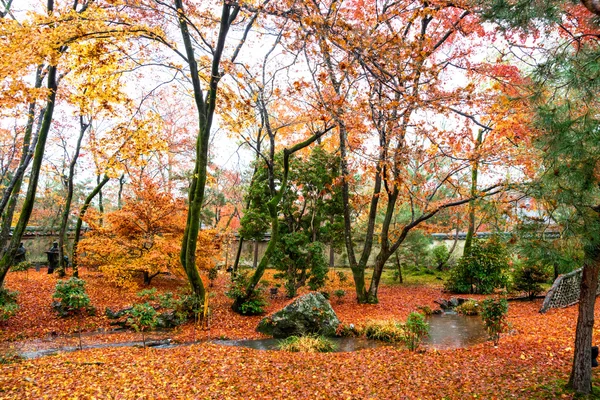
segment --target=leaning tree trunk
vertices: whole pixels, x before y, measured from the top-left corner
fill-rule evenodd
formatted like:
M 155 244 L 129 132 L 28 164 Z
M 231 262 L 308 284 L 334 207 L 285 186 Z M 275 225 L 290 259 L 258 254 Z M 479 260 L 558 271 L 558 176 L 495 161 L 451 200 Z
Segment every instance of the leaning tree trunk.
M 12 238 L 7 251 L 0 261 L 0 287 L 3 285 L 5 277 L 9 269 L 13 262 L 16 251 L 20 243 L 32 212 L 42 163 L 44 155 L 46 142 L 52 121 L 56 97 L 57 85 L 56 77 L 57 73 L 55 66 L 50 66 L 48 70 L 47 85 L 49 92 L 48 100 L 36 146 L 32 164 L 27 193 L 21 211 L 18 222 L 14 230 Z
M 92 201 L 96 195 L 100 192 L 103 187 L 110 179 L 106 174 L 103 179 L 94 189 L 88 196 L 85 200 L 80 211 L 77 221 L 75 231 L 75 235 L 73 244 L 72 255 L 72 262 L 73 276 L 78 278 L 78 268 L 77 249 L 79 241 L 80 241 L 83 218 Z
M 597 288 L 598 288 L 598 275 L 600 271 L 600 246 L 593 245 L 589 245 L 586 249 L 586 261 L 584 265 L 581 282 L 580 293 L 580 298 L 578 306 L 578 316 L 576 329 L 574 358 L 571 373 L 569 380 L 569 386 L 578 393 L 590 393 L 592 388 L 592 373 L 591 356 L 592 338 L 594 323 L 594 312 Z
M 10 239 L 10 230 L 14 214 L 19 197 L 23 180 L 23 175 L 31 160 L 33 155 L 30 146 L 35 146 L 36 140 L 32 141 L 33 128 L 35 122 L 36 102 L 30 102 L 28 109 L 28 116 L 23 139 L 23 146 L 22 153 L 18 168 L 9 185 L 5 189 L 6 191 L 1 204 L 6 204 L 6 208 L 0 206 L 0 214 L 2 214 L 2 225 L 0 228 L 0 249 L 3 251 Z M 42 67 L 38 66 L 36 73 L 35 88 L 40 88 L 42 83 Z M 40 120 L 43 116 L 45 111 L 43 108 L 40 113 Z M 41 120 L 38 125 L 41 127 Z
M 475 232 L 475 201 L 474 199 L 469 202 L 468 209 L 468 230 L 466 235 L 463 253 L 463 256 L 468 256 L 471 250 L 473 237 Z M 475 158 L 472 163 L 471 180 L 471 187 L 470 194 L 473 199 L 476 195 L 477 191 L 478 171 L 479 166 L 478 151 L 482 143 L 484 130 L 480 128 L 476 141 L 474 150 L 475 154 Z
M 76 145 L 74 154 L 69 166 L 69 174 L 67 180 L 67 194 L 63 211 L 61 218 L 61 223 L 59 233 L 59 267 L 57 273 L 59 277 L 64 277 L 66 273 L 67 264 L 65 260 L 65 252 L 64 248 L 68 225 L 71 206 L 74 190 L 74 179 L 76 163 L 79 155 L 84 134 L 90 125 L 83 122 L 83 117 L 80 116 L 80 133 Z

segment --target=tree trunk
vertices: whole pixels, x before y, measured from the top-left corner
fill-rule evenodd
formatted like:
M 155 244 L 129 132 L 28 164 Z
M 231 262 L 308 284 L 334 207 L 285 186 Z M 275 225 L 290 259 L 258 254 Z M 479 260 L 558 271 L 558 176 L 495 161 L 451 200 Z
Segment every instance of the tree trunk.
M 120 178 L 119 179 L 118 201 L 117 204 L 119 210 L 122 209 L 122 195 L 124 186 L 124 182 L 125 174 L 122 174 Z M 171 193 L 170 190 L 169 193 Z
M 102 188 L 101 186 L 98 192 L 98 208 L 100 216 L 99 223 L 102 227 L 103 223 L 104 210 L 103 203 L 103 197 Z M 101 181 L 101 175 L 97 175 L 97 185 L 100 185 Z
M 48 100 L 36 146 L 30 175 L 28 188 L 19 219 L 14 231 L 8 250 L 4 255 L 0 261 L 0 287 L 2 286 L 7 272 L 12 264 L 15 254 L 24 233 L 33 209 L 41 167 L 45 150 L 45 146 L 52 122 L 57 88 L 56 76 L 57 72 L 55 66 L 50 66 L 48 70 L 47 85 L 49 92 Z
M 57 273 L 59 277 L 63 278 L 66 274 L 67 263 L 65 260 L 65 240 L 66 238 L 70 212 L 74 189 L 74 182 L 75 169 L 80 150 L 83 137 L 90 124 L 84 123 L 83 119 L 80 115 L 80 133 L 76 145 L 74 154 L 69 166 L 69 174 L 67 180 L 67 195 L 65 200 L 64 209 L 62 214 L 58 240 L 59 242 L 59 265 Z
M 238 241 L 238 245 L 237 249 L 234 263 L 232 267 L 232 274 L 233 276 L 237 275 L 237 274 L 239 267 L 239 263 L 243 246 L 243 241 L 244 241 L 243 237 L 239 236 Z
M 28 116 L 23 141 L 23 146 L 22 153 L 18 168 L 13 177 L 14 182 L 8 185 L 2 204 L 6 204 L 6 209 L 3 207 L 0 208 L 0 214 L 2 214 L 2 225 L 0 228 L 0 250 L 3 252 L 10 239 L 10 230 L 16 207 L 20 193 L 23 180 L 23 175 L 31 160 L 32 155 L 31 150 L 33 129 L 35 121 L 35 114 L 36 102 L 30 102 L 28 109 Z M 42 67 L 39 65 L 36 71 L 35 88 L 40 88 L 42 84 Z M 45 112 L 43 109 L 40 114 L 40 120 Z M 41 127 L 41 120 L 38 125 Z
M 110 179 L 106 174 L 103 179 L 94 189 L 88 196 L 85 200 L 80 211 L 77 221 L 75 231 L 75 235 L 73 244 L 72 255 L 72 262 L 73 276 L 78 278 L 78 270 L 77 249 L 79 241 L 80 241 L 83 218 L 92 201 L 96 195 L 100 192 L 102 188 Z
M 258 240 L 256 239 L 254 239 L 253 252 L 253 269 L 256 269 L 258 264 Z
M 399 283 L 403 283 L 402 266 L 399 259 L 398 252 L 396 252 L 395 255 L 396 265 L 398 273 L 399 279 Z
M 469 202 L 468 210 L 468 229 L 463 252 L 463 256 L 467 256 L 470 252 L 475 231 L 475 201 L 474 199 Z M 472 177 L 470 194 L 473 199 L 476 195 L 477 189 L 478 171 L 479 163 L 478 156 L 478 152 L 483 140 L 484 129 L 480 129 L 476 141 L 474 151 L 475 152 L 474 159 L 472 163 Z
M 591 358 L 592 336 L 594 324 L 594 312 L 597 288 L 598 286 L 598 277 L 600 270 L 600 246 L 594 245 L 588 245 L 585 250 L 586 261 L 585 261 L 582 275 L 580 291 L 580 298 L 578 306 L 578 316 L 576 329 L 574 358 L 571 373 L 569 380 L 569 386 L 577 392 L 587 394 L 591 392 L 592 386 L 592 373 Z

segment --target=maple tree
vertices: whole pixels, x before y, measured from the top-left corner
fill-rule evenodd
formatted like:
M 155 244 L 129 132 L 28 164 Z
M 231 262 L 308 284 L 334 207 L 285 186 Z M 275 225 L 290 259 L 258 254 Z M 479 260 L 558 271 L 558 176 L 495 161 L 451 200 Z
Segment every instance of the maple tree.
M 161 189 L 157 183 L 145 179 L 133 185 L 133 192 L 131 196 L 126 196 L 122 209 L 104 215 L 104 225 L 99 225 L 92 216 L 87 218 L 91 229 L 79 243 L 77 248 L 79 264 L 100 269 L 105 275 L 107 280 L 120 286 L 135 284 L 132 278 L 136 273 L 142 273 L 144 284 L 149 285 L 152 279 L 161 273 L 181 273 L 178 256 L 180 249 L 180 240 L 183 235 L 184 205 L 182 201 L 174 199 L 170 193 Z M 203 230 L 198 239 L 198 244 L 203 251 L 198 253 L 195 261 L 198 268 L 204 271 L 212 268 L 218 258 L 219 248 L 215 231 Z
M 12 54 L 16 51 L 21 52 L 19 57 L 12 60 L 5 58 L 2 79 L 11 87 L 10 91 L 5 92 L 11 104 L 23 97 L 28 100 L 30 113 L 28 119 L 24 144 L 24 151 L 29 145 L 31 124 L 36 104 L 35 95 L 46 101 L 39 129 L 32 147 L 33 153 L 23 153 L 23 159 L 10 185 L 10 189 L 4 192 L 3 207 L 11 196 L 18 196 L 21 180 L 29 159 L 32 163 L 27 192 L 8 250 L 0 261 L 0 285 L 3 281 L 32 212 L 48 135 L 50 131 L 58 98 L 59 83 L 73 68 L 70 62 L 74 59 L 80 61 L 84 56 L 92 66 L 95 60 L 103 58 L 103 53 L 98 51 L 104 40 L 141 31 L 126 23 L 117 28 L 112 25 L 111 18 L 121 18 L 111 4 L 99 4 L 89 1 L 81 2 L 77 1 L 64 4 L 49 0 L 43 12 L 30 14 L 28 20 L 20 21 L 6 11 L 12 18 L 1 18 L 3 54 Z M 27 87 L 21 79 L 13 80 L 13 76 L 27 76 L 27 71 L 37 67 L 34 89 Z M 44 78 L 46 82 L 46 90 L 39 92 Z M 57 72 L 61 66 L 63 73 Z M 22 52 L 24 48 L 32 51 Z M 93 85 L 89 85 L 88 89 L 92 90 Z M 9 218 L 4 220 L 7 225 Z
M 338 8 L 337 2 L 315 4 L 306 2 L 298 5 L 294 10 L 303 17 L 297 21 L 300 28 L 295 45 L 307 41 L 305 53 L 311 61 L 312 73 L 321 106 L 337 124 L 340 148 L 346 247 L 355 282 L 358 301 L 376 303 L 378 287 L 385 262 L 396 252 L 410 230 L 447 208 L 464 204 L 474 199 L 502 192 L 501 182 L 479 189 L 474 196 L 461 188 L 464 173 L 474 157 L 480 160 L 489 158 L 489 151 L 474 152 L 467 144 L 479 122 L 475 115 L 484 111 L 482 106 L 473 106 L 473 99 L 485 98 L 485 94 L 477 93 L 475 84 L 455 85 L 444 82 L 456 66 L 476 73 L 471 56 L 470 36 L 482 36 L 484 32 L 466 4 L 422 3 L 406 8 L 401 2 L 380 6 L 378 2 L 361 2 L 358 8 Z M 357 169 L 364 176 L 361 180 L 372 184 L 371 192 L 365 200 L 365 244 L 357 256 L 352 211 L 360 198 L 351 194 L 351 177 Z M 432 122 L 432 115 L 457 118 L 463 128 L 451 129 Z M 372 252 L 376 252 L 374 271 L 368 288 L 365 278 L 365 270 Z M 411 209 L 408 220 L 401 221 L 396 217 L 403 204 Z M 364 143 L 369 140 L 376 141 L 375 151 Z M 380 250 L 373 249 L 377 236 Z

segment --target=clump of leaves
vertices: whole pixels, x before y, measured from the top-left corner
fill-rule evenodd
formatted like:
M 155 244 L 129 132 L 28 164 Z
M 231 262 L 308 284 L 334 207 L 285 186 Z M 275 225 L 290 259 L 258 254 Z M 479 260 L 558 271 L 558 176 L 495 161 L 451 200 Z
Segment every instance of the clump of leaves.
M 59 280 L 56 285 L 53 298 L 59 300 L 52 305 L 62 318 L 63 317 L 73 314 L 78 314 L 85 310 L 91 315 L 95 312 L 95 310 L 85 290 L 85 281 L 75 277 L 73 277 L 68 280 Z
M 418 306 L 417 308 L 420 312 L 426 316 L 432 315 L 433 313 L 433 311 L 430 306 L 426 305 L 422 306 Z
M 11 267 L 11 271 L 16 272 L 23 272 L 27 271 L 34 266 L 33 265 L 30 261 L 23 261 Z
M 392 343 L 402 342 L 404 339 L 404 332 L 402 324 L 393 320 L 370 320 L 364 325 L 363 332 L 366 338 L 376 340 Z
M 291 298 L 295 297 L 299 288 L 307 285 L 311 290 L 316 291 L 324 286 L 328 270 L 328 264 L 324 255 L 324 245 L 319 242 L 311 242 L 305 233 L 301 232 L 295 232 L 282 235 L 270 261 L 273 266 L 280 272 L 275 275 L 276 278 L 280 278 L 285 280 L 285 288 L 287 297 Z
M 432 249 L 432 253 L 433 261 L 437 269 L 437 270 L 441 271 L 447 268 L 448 261 L 450 255 L 448 249 L 445 244 L 440 244 Z
M 455 311 L 459 314 L 470 316 L 478 315 L 479 313 L 479 308 L 480 310 L 479 304 L 476 300 L 470 299 L 460 305 L 456 307 L 455 306 Z
M 445 286 L 448 291 L 456 293 L 476 293 L 487 294 L 492 293 L 495 288 L 505 286 L 507 282 L 507 276 L 504 274 L 508 267 L 509 259 L 506 247 L 499 237 L 495 236 L 485 241 L 474 240 L 470 252 L 459 260 L 457 264 L 451 271 Z
M 18 292 L 9 290 L 3 287 L 0 287 L 0 321 L 5 321 L 14 315 L 15 315 L 19 308 L 17 301 Z
M 291 336 L 278 342 L 278 347 L 280 350 L 292 352 L 303 352 L 316 353 L 331 352 L 335 350 L 336 348 L 335 344 L 330 340 L 323 336 L 313 336 L 310 335 L 306 336 Z
M 230 298 L 235 300 L 240 299 L 246 299 L 239 307 L 239 312 L 243 315 L 259 315 L 265 312 L 264 307 L 268 304 L 265 298 L 263 287 L 258 287 L 253 289 L 251 294 L 247 297 L 246 289 L 249 282 L 249 277 L 247 273 L 240 273 L 232 277 L 232 281 L 229 287 L 229 290 L 225 292 L 225 295 Z
M 533 264 L 527 265 L 527 264 L 517 268 L 513 277 L 513 289 L 520 292 L 525 292 L 532 301 L 535 297 L 535 296 L 543 292 L 543 287 L 540 285 L 548 280 L 549 276 L 548 272 L 539 264 Z
M 346 295 L 346 291 L 342 289 L 339 289 L 334 291 L 334 295 L 336 296 L 338 304 L 339 303 L 340 303 L 345 295 Z
M 403 327 L 404 334 L 402 340 L 410 351 L 415 351 L 426 337 L 428 336 L 429 332 L 429 324 L 425 320 L 425 316 L 417 312 L 411 312 L 408 317 L 406 322 Z
M 132 309 L 127 313 L 129 314 L 128 321 L 129 325 L 137 331 L 142 333 L 143 345 L 146 346 L 144 331 L 149 330 L 153 328 L 157 325 L 157 313 L 155 309 L 148 302 L 134 305 Z
M 494 343 L 494 345 L 498 345 L 501 333 L 505 331 L 508 326 L 507 322 L 508 302 L 504 299 L 486 299 L 481 304 L 481 316 L 490 338 Z
M 362 334 L 361 330 L 357 328 L 354 324 L 339 324 L 337 329 L 336 330 L 336 336 L 343 337 L 358 337 L 362 336 Z
M 210 283 L 210 287 L 212 287 L 214 283 L 218 276 L 218 269 L 215 265 L 215 267 L 209 268 L 208 271 L 208 278 Z

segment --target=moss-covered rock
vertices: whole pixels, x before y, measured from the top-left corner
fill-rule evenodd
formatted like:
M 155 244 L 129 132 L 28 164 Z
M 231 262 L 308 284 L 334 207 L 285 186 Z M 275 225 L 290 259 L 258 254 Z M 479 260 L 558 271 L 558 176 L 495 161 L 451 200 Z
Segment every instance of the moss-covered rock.
M 335 336 L 336 329 L 340 323 L 338 318 L 327 299 L 321 293 L 311 293 L 302 296 L 281 310 L 261 320 L 256 331 L 278 338 L 285 338 L 291 336 L 301 336 L 309 334 L 317 334 L 325 336 Z

